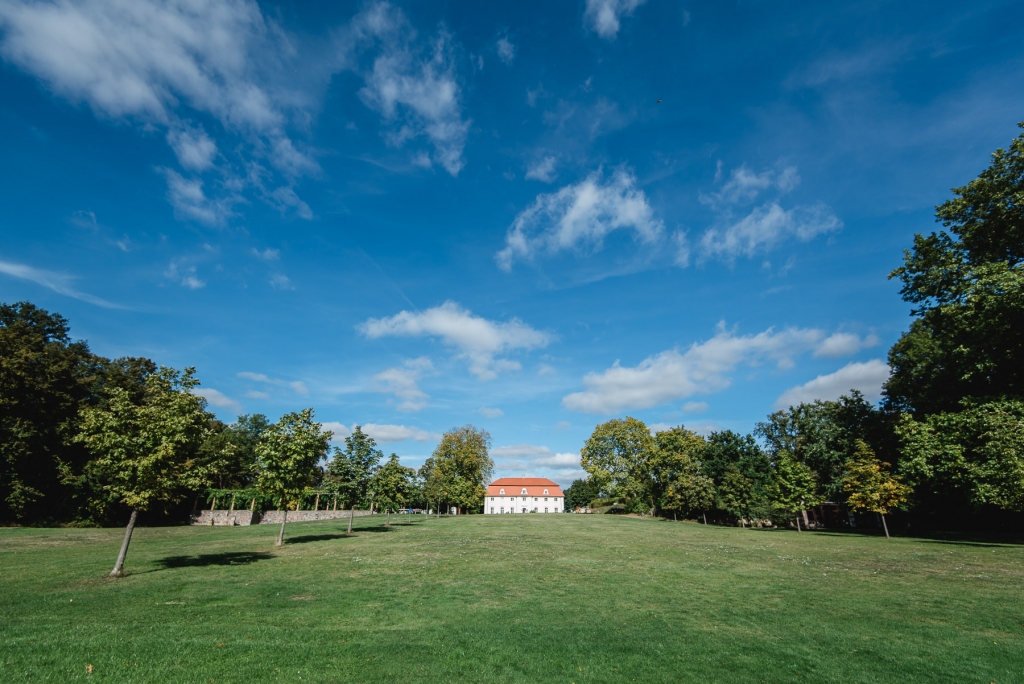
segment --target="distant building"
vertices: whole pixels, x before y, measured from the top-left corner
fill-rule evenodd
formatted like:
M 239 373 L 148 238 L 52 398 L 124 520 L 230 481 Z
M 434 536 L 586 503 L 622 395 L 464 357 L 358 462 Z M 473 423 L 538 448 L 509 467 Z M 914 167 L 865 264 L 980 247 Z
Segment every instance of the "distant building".
M 484 509 L 484 514 L 560 513 L 564 512 L 564 494 L 556 483 L 545 478 L 499 478 L 488 486 Z

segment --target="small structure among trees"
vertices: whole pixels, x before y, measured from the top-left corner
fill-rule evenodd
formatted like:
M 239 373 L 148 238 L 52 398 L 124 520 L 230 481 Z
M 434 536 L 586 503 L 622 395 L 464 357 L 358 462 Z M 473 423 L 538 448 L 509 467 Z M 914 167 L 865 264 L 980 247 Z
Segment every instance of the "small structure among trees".
M 487 488 L 484 514 L 561 513 L 565 511 L 565 496 L 558 484 L 546 478 L 501 478 L 492 482 Z

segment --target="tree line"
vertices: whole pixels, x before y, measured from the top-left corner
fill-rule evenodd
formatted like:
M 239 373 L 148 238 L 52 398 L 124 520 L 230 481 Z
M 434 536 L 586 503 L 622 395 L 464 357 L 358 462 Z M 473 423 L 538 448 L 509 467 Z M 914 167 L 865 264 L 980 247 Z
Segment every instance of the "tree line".
M 612 505 L 640 513 L 724 515 L 738 521 L 794 521 L 794 515 L 826 501 L 881 515 L 899 509 L 907 522 L 934 526 L 981 519 L 1007 521 L 1024 510 L 1024 167 L 1024 133 L 993 154 L 990 166 L 935 210 L 942 230 L 917 236 L 890 277 L 901 283 L 901 298 L 912 305 L 912 323 L 887 354 L 892 373 L 884 386 L 882 402 L 875 407 L 855 391 L 835 401 L 814 401 L 771 414 L 748 436 L 722 430 L 703 438 L 681 427 L 652 435 L 641 422 L 629 417 L 599 425 L 582 450 L 582 465 L 589 475 L 566 490 L 566 506 Z

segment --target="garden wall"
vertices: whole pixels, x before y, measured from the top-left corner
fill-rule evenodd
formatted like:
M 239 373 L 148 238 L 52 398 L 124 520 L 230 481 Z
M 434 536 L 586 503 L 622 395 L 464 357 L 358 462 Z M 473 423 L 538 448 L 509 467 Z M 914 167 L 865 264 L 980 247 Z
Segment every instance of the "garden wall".
M 283 511 L 252 512 L 244 510 L 210 510 L 192 511 L 190 518 L 190 525 L 235 526 L 248 526 L 254 524 L 280 524 Z M 287 512 L 287 522 L 297 522 L 348 518 L 351 512 L 347 510 L 321 510 L 317 511 L 302 510 Z M 353 512 L 355 517 L 370 515 L 370 511 L 358 510 Z

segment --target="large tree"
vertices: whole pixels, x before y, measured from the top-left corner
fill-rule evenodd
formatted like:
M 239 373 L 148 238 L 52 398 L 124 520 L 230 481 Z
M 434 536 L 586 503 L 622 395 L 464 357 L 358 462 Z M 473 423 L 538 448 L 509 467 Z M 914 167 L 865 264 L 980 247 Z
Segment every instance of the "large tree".
M 574 480 L 571 484 L 564 492 L 564 511 L 572 511 L 581 508 L 588 508 L 593 500 L 597 499 L 600 495 L 600 487 L 590 478 Z
M 780 513 L 793 515 L 821 503 L 822 498 L 818 493 L 817 483 L 809 467 L 795 459 L 786 451 L 780 451 L 777 455 L 772 479 L 767 490 L 773 506 Z M 797 529 L 800 530 L 799 516 L 797 518 Z
M 85 342 L 70 340 L 67 321 L 28 302 L 0 305 L 0 520 L 22 521 L 56 517 L 56 510 L 69 492 L 61 483 L 61 463 L 80 471 L 88 457 L 86 450 L 72 442 L 82 407 L 96 402 L 96 390 L 102 376 L 101 359 L 92 355 Z
M 848 495 L 847 504 L 850 509 L 880 514 L 886 537 L 890 538 L 885 515 L 906 503 L 910 488 L 903 484 L 898 477 L 889 472 L 890 464 L 879 460 L 865 442 L 858 440 L 856 454 L 846 465 L 846 474 L 843 481 L 844 488 Z
M 1024 194 L 1024 133 L 1012 141 L 1009 149 L 994 152 L 990 166 L 966 186 L 953 189 L 954 197 L 937 207 L 936 216 L 946 230 L 915 236 L 912 250 L 905 252 L 904 264 L 889 276 L 901 280 L 903 299 L 913 305 L 913 324 L 888 353 L 892 374 L 884 389 L 890 403 L 898 409 L 912 411 L 918 418 L 927 414 L 957 411 L 966 397 L 977 403 L 1024 396 Z
M 425 492 L 430 501 L 446 504 L 473 511 L 482 507 L 486 494 L 486 484 L 491 480 L 494 464 L 489 454 L 491 436 L 487 431 L 469 425 L 447 431 L 420 471 L 420 475 L 423 479 Z
M 95 457 L 89 466 L 104 489 L 117 501 L 129 507 L 131 512 L 124 539 L 111 576 L 120 576 L 138 514 L 157 505 L 171 503 L 181 498 L 184 486 L 202 476 L 195 455 L 206 434 L 211 416 L 206 410 L 205 400 L 191 392 L 199 384 L 192 367 L 180 372 L 168 367 L 146 376 L 144 393 L 135 398 L 128 390 L 117 387 L 111 389 L 109 399 L 104 405 L 83 409 L 80 430 L 75 439 L 84 445 Z
M 256 447 L 256 487 L 263 492 L 278 497 L 282 514 L 282 520 L 277 545 L 283 545 L 286 519 L 289 506 L 293 504 L 297 506 L 303 493 L 316 482 L 319 472 L 317 466 L 326 456 L 332 432 L 322 430 L 322 424 L 315 422 L 313 408 L 309 408 L 283 415 L 278 422 L 263 431 Z
M 614 419 L 598 425 L 586 442 L 581 452 L 581 465 L 592 480 L 614 497 L 629 501 L 638 500 L 645 504 L 653 504 L 654 480 L 652 470 L 652 461 L 656 450 L 654 440 L 647 426 L 640 420 L 627 417 L 623 419 Z
M 712 479 L 703 473 L 701 459 L 707 444 L 703 437 L 681 426 L 659 432 L 654 436 L 655 450 L 650 462 L 653 497 L 656 507 L 674 512 L 705 511 L 713 506 L 715 499 L 715 488 Z

